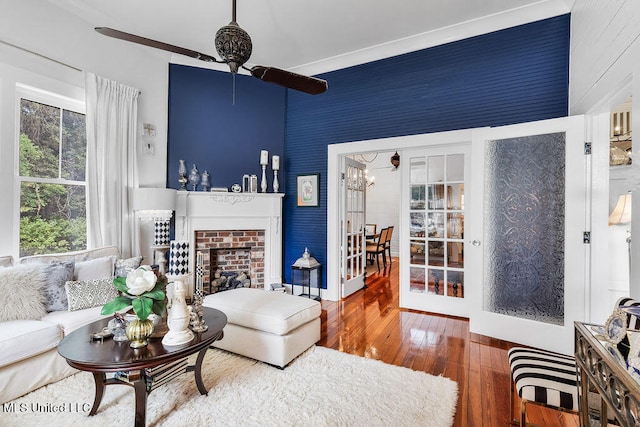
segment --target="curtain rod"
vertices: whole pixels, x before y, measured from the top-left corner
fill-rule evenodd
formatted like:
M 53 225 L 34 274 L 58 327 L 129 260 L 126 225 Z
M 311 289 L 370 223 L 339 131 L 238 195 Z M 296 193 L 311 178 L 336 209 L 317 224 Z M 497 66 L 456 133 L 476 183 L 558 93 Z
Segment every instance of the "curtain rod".
M 8 42 L 0 39 L 0 43 L 16 48 L 23 51 L 45 59 L 54 62 L 58 64 L 77 71 L 82 72 L 83 70 L 74 66 L 68 64 L 57 60 L 39 53 L 33 51 L 14 44 Z
M 57 60 L 39 53 L 30 50 L 14 44 L 8 42 L 0 39 L 0 43 L 10 46 L 23 51 L 34 55 L 53 62 L 63 66 L 74 70 L 79 72 L 83 72 L 83 70 L 74 66 Z M 141 95 L 143 91 L 138 90 L 139 95 Z

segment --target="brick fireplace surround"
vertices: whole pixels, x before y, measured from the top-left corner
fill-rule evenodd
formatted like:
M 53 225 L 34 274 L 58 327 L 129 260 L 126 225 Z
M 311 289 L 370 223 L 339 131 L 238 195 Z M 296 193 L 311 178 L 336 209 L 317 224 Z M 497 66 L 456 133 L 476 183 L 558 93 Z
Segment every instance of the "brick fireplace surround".
M 217 269 L 226 272 L 244 272 L 250 277 L 252 289 L 264 287 L 264 253 L 265 235 L 264 230 L 197 230 L 195 234 L 196 250 L 203 253 L 204 276 L 203 281 L 205 289 L 208 292 L 210 280 Z
M 175 226 L 175 240 L 189 241 L 189 273 L 195 272 L 195 253 L 200 250 L 203 254 L 205 269 L 211 260 L 217 267 L 222 263 L 234 263 L 242 269 L 248 258 L 250 268 L 251 286 L 269 288 L 272 283 L 282 283 L 282 193 L 227 193 L 178 191 Z M 211 272 L 207 270 L 203 282 L 207 291 Z M 192 290 L 194 281 L 191 276 L 188 281 Z

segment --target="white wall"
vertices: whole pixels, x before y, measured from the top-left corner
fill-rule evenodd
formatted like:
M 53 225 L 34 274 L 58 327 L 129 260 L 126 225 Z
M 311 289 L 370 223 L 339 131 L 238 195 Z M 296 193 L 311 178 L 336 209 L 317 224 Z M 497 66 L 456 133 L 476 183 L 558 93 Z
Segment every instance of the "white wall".
M 0 96 L 0 179 L 3 202 L 0 206 L 0 254 L 18 255 L 18 218 L 16 206 L 18 202 L 15 179 L 16 167 L 16 141 L 17 129 L 15 85 L 21 83 L 77 99 L 84 99 L 84 80 L 83 73 L 42 57 L 47 57 L 71 66 L 97 74 L 137 88 L 143 93 L 139 98 L 139 121 L 155 124 L 157 135 L 153 140 L 155 147 L 155 156 L 139 156 L 139 186 L 165 186 L 166 162 L 168 56 L 150 49 L 106 37 L 95 32 L 93 28 L 101 22 L 87 23 L 45 1 L 24 0 L 20 1 L 0 0 Z M 9 45 L 20 46 L 21 50 Z
M 601 137 L 592 139 L 594 155 L 608 156 L 608 130 L 596 133 L 595 129 L 605 125 L 596 123 L 598 114 L 607 114 L 617 105 L 632 96 L 632 111 L 640 111 L 640 13 L 640 3 L 636 0 L 582 0 L 575 2 L 572 9 L 571 36 L 569 110 L 570 115 L 589 114 L 593 118 L 594 134 L 600 133 Z M 605 283 L 611 278 L 609 264 L 595 261 L 611 255 L 607 249 L 609 237 L 606 222 L 609 212 L 609 196 L 606 191 L 609 180 L 608 160 L 594 158 L 592 162 L 592 175 L 593 200 L 590 214 L 592 221 L 592 245 L 601 245 L 591 249 L 592 267 L 590 272 L 594 286 Z M 640 246 L 632 244 L 631 281 L 631 297 L 640 298 Z M 621 189 L 636 188 L 640 177 L 638 157 L 636 156 L 626 184 L 616 179 L 610 192 L 622 193 Z M 640 198 L 634 190 L 633 205 L 633 224 L 640 224 Z M 640 130 L 640 114 L 632 114 L 632 128 Z M 602 322 L 605 314 L 601 313 L 591 321 Z M 635 143 L 633 150 L 637 156 L 640 151 L 640 144 Z M 599 181 L 606 181 L 606 187 Z
M 390 158 L 394 152 L 383 152 L 378 155 L 376 159 L 367 165 L 368 174 L 375 177 L 375 185 L 368 188 L 366 198 L 366 222 L 377 224 L 377 230 L 390 226 L 395 226 L 392 238 L 391 252 L 393 256 L 398 256 L 399 252 L 399 237 L 400 191 L 401 187 L 399 170 L 392 171 L 392 167 L 390 163 Z M 370 160 L 373 156 L 369 154 L 365 157 Z M 361 159 L 356 156 L 356 160 L 361 161 Z

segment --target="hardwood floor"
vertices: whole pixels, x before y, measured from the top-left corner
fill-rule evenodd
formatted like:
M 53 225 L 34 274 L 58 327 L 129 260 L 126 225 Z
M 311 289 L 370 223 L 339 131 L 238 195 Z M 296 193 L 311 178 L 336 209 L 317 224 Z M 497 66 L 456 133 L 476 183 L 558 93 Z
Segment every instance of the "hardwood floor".
M 447 377 L 458 383 L 458 398 L 454 426 L 509 426 L 510 380 L 507 351 L 514 344 L 470 333 L 467 319 L 403 309 L 399 308 L 399 263 L 396 258 L 386 268 L 369 276 L 366 281 L 368 287 L 339 302 L 322 301 L 322 327 L 319 345 L 345 352 L 383 361 L 392 364 Z M 579 426 L 577 416 L 528 404 L 527 411 L 530 422 L 540 426 Z

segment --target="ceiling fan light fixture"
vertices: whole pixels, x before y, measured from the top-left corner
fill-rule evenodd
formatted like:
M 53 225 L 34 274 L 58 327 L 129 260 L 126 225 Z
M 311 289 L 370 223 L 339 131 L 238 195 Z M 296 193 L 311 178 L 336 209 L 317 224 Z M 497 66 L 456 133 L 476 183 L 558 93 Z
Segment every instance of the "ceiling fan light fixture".
M 228 64 L 232 73 L 236 73 L 240 67 L 248 61 L 252 53 L 252 42 L 248 33 L 244 30 L 234 21 L 218 30 L 215 37 L 215 44 L 216 50 L 224 62 Z

